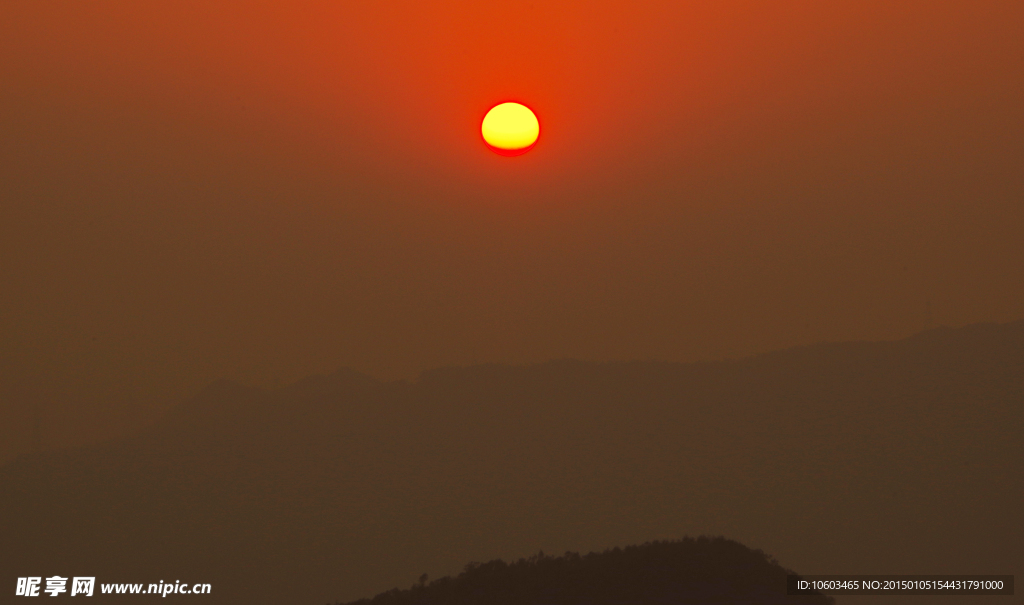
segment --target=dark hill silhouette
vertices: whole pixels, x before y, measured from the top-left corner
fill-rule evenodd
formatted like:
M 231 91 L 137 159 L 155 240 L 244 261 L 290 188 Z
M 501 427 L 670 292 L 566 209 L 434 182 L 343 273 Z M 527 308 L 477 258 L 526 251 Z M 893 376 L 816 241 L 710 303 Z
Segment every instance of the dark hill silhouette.
M 699 537 L 676 541 L 656 542 L 584 555 L 568 552 L 562 557 L 546 556 L 542 553 L 507 564 L 500 559 L 481 564 L 469 564 L 456 578 L 446 577 L 427 584 L 426 579 L 407 590 L 394 590 L 344 605 L 618 605 L 625 603 L 641 603 L 645 605 L 729 604 L 742 603 L 753 605 L 781 604 L 832 605 L 835 599 L 824 595 L 786 596 L 786 579 L 789 572 L 763 552 L 752 550 L 734 541 L 718 538 Z
M 723 535 L 771 553 L 802 573 L 1019 573 L 1024 569 L 1022 519 L 1024 460 L 1024 322 L 931 331 L 899 342 L 828 344 L 733 361 L 694 364 L 554 362 L 520 367 L 493 365 L 427 371 L 417 382 L 381 383 L 347 370 L 268 392 L 220 381 L 146 431 L 106 444 L 21 458 L 0 468 L 0 568 L 9 578 L 32 575 L 95 575 L 102 581 L 149 582 L 172 580 L 211 582 L 217 603 L 316 603 L 360 597 L 406 583 L 426 571 L 434 577 L 452 573 L 468 560 L 523 556 L 540 548 L 552 552 L 600 550 L 609 546 L 703 534 Z

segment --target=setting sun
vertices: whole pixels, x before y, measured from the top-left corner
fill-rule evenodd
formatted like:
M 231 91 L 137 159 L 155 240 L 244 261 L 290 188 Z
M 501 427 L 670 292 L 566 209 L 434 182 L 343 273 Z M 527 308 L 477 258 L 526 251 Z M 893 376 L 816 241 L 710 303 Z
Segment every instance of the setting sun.
M 490 110 L 483 119 L 481 129 L 482 136 L 489 147 L 498 154 L 509 156 L 519 155 L 528 151 L 535 145 L 539 135 L 539 121 L 532 110 L 521 104 L 513 102 L 506 102 L 497 105 Z

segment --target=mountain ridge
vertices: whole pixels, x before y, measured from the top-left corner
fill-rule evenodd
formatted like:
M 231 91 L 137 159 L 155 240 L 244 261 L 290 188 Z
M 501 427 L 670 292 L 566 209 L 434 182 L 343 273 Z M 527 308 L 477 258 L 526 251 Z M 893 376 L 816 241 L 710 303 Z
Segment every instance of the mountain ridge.
M 537 551 L 581 551 L 699 534 L 722 535 L 768 551 L 801 573 L 1013 573 L 1024 568 L 1019 502 L 1024 500 L 1024 454 L 1019 437 L 1024 429 L 1024 322 L 938 331 L 906 341 L 813 347 L 738 360 L 695 364 L 554 362 L 529 366 L 487 366 L 442 370 L 416 382 L 383 382 L 349 372 L 268 391 L 219 381 L 188 407 L 129 437 L 95 446 L 26 457 L 0 468 L 0 519 L 0 544 L 0 566 L 20 576 L 91 571 L 113 581 L 211 580 L 223 603 L 321 602 L 376 594 L 426 570 L 436 576 L 450 574 L 465 562 Z
M 673 541 L 657 541 L 585 554 L 569 552 L 556 558 L 542 553 L 507 563 L 500 559 L 482 563 L 470 563 L 455 577 L 448 576 L 428 583 L 425 575 L 408 590 L 395 589 L 344 605 L 466 605 L 484 602 L 505 605 L 526 605 L 540 603 L 557 603 L 561 605 L 610 605 L 627 602 L 640 602 L 651 605 L 689 603 L 801 603 L 819 605 L 833 605 L 836 599 L 820 594 L 786 596 L 787 576 L 795 573 L 782 567 L 772 556 L 720 537 L 702 536 Z

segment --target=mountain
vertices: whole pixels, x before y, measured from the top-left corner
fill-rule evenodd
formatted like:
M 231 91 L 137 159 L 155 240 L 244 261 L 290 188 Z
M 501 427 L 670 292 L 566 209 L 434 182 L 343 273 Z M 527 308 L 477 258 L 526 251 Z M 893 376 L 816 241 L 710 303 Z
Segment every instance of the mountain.
M 216 603 L 315 603 L 354 599 L 409 583 L 426 571 L 435 578 L 456 572 L 464 561 L 522 557 L 532 552 L 599 551 L 610 546 L 699 535 L 722 535 L 765 551 L 802 573 L 1019 573 L 1024 570 L 1022 518 L 1024 463 L 1024 322 L 934 330 L 897 342 L 816 345 L 739 360 L 690 364 L 552 362 L 527 366 L 489 365 L 428 371 L 415 382 L 379 382 L 348 370 L 268 391 L 219 381 L 145 431 L 100 445 L 23 457 L 0 468 L 0 568 L 9 576 L 97 576 L 97 582 L 210 582 Z M 878 605 L 897 601 L 873 596 Z
M 782 604 L 832 605 L 836 600 L 820 594 L 795 596 L 786 596 L 787 575 L 791 573 L 765 554 L 724 538 L 701 537 L 611 549 L 582 556 L 569 552 L 561 557 L 538 555 L 508 564 L 499 559 L 483 564 L 470 564 L 456 578 L 446 577 L 428 584 L 426 575 L 410 589 L 384 592 L 371 599 L 362 599 L 345 605 L 475 605 L 482 602 L 500 605 L 618 605 L 622 603 L 643 603 L 647 605 L 726 604 Z

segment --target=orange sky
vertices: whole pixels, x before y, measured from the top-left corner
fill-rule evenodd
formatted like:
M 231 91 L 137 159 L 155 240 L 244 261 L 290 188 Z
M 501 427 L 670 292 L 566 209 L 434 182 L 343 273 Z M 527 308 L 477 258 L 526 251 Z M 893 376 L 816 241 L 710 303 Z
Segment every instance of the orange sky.
M 125 426 L 220 376 L 268 385 L 343 366 L 395 378 L 445 364 L 540 361 L 552 358 L 692 360 L 741 355 L 824 340 L 897 338 L 934 325 L 1024 318 L 1024 111 L 1024 3 L 1008 2 L 499 2 L 288 3 L 284 2 L 14 2 L 0 6 L 0 318 L 4 418 L 24 419 L 25 400 L 44 400 L 53 410 L 54 440 Z M 518 158 L 495 157 L 479 140 L 479 121 L 494 102 L 519 98 L 536 110 L 545 130 L 536 149 Z

